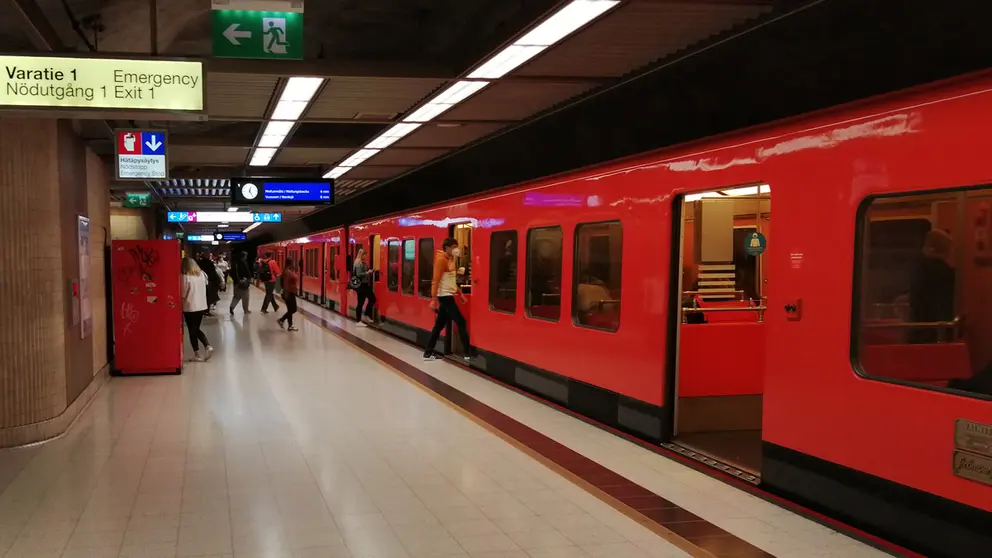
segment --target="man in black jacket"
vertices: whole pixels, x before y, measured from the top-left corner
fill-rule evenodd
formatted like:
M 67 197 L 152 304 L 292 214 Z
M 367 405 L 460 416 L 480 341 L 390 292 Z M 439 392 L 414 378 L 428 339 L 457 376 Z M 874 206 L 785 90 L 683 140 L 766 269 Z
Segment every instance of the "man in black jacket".
M 201 270 L 206 276 L 207 282 L 207 301 L 208 305 L 207 316 L 212 316 L 216 304 L 219 300 L 220 281 L 215 265 L 212 260 L 209 252 L 203 252 L 200 256 L 198 263 Z
M 233 275 L 234 287 L 232 302 L 230 308 L 230 313 L 233 317 L 237 305 L 240 300 L 243 312 L 245 315 L 252 313 L 249 309 L 250 295 L 250 289 L 252 277 L 252 270 L 247 258 L 248 256 L 247 252 L 240 252 L 237 260 L 231 270 Z

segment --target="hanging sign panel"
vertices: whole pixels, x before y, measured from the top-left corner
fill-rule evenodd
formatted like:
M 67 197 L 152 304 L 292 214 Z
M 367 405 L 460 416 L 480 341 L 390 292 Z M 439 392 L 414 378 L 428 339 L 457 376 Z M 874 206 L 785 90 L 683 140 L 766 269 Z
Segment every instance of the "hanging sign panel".
M 163 180 L 168 179 L 168 166 L 166 148 L 167 138 L 165 130 L 152 131 L 148 130 L 115 130 L 116 142 L 116 153 L 115 176 L 117 180 Z
M 299 205 L 308 206 L 333 204 L 334 181 L 326 179 L 314 180 L 285 179 L 275 178 L 259 179 L 251 178 L 232 178 L 231 183 L 231 193 L 233 205 L 249 205 L 253 204 L 270 205 Z
M 202 61 L 90 57 L 14 56 L 0 56 L 0 108 L 108 109 L 144 111 L 186 112 L 199 113 L 204 111 L 204 68 Z

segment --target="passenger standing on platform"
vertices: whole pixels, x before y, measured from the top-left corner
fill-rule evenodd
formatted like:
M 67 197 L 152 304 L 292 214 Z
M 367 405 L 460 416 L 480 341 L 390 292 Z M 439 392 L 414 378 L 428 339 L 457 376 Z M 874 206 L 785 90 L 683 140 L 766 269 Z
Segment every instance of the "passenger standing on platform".
M 241 302 L 243 312 L 246 316 L 251 313 L 249 308 L 251 283 L 252 275 L 247 252 L 241 252 L 232 270 L 234 283 L 234 292 L 230 308 L 230 314 L 233 316 L 239 301 Z
M 353 276 L 360 278 L 360 286 L 356 289 L 357 299 L 356 317 L 359 326 L 364 326 L 367 324 L 363 320 L 363 315 L 371 321 L 373 318 L 373 311 L 377 300 L 372 285 L 372 277 L 373 271 L 367 260 L 366 254 L 363 249 L 359 249 L 357 253 L 353 267 Z M 367 300 L 367 305 L 363 310 Z
M 454 299 L 456 293 L 460 298 L 461 302 L 465 304 L 466 300 L 457 283 L 456 259 L 460 256 L 461 251 L 456 240 L 452 238 L 448 238 L 443 241 L 442 248 L 436 255 L 433 271 L 432 286 L 432 300 L 430 306 L 436 313 L 435 323 L 423 356 L 424 360 L 432 361 L 440 358 L 435 349 L 440 334 L 451 322 L 455 323 L 466 351 L 463 360 L 470 361 L 473 353 L 466 322 Z
M 216 265 L 221 282 L 221 292 L 226 292 L 230 268 L 229 264 L 224 255 L 221 255 Z
M 283 317 L 279 318 L 278 324 L 281 328 L 288 321 L 288 331 L 299 331 L 293 324 L 293 316 L 297 310 L 296 296 L 298 292 L 299 284 L 299 278 L 295 271 L 294 261 L 291 259 L 286 260 L 286 268 L 283 272 L 281 277 L 282 289 L 283 291 L 282 296 L 286 304 L 287 311 Z
M 202 321 L 207 309 L 207 277 L 195 260 L 191 258 L 184 258 L 182 266 L 181 289 L 183 314 L 195 356 L 195 361 L 207 361 L 212 356 L 213 350 L 201 328 Z M 205 355 L 200 354 L 200 343 L 204 345 Z
M 199 267 L 205 274 L 207 298 L 207 311 L 206 316 L 213 316 L 212 312 L 216 304 L 219 300 L 219 280 L 216 268 L 209 253 L 205 252 L 200 256 Z
M 261 310 L 262 314 L 267 314 L 269 305 L 271 304 L 275 312 L 279 312 L 279 306 L 276 301 L 274 295 L 277 281 L 281 275 L 281 271 L 277 262 L 273 259 L 271 253 L 266 253 L 259 265 L 258 274 L 259 281 L 262 282 L 265 289 L 265 295 Z

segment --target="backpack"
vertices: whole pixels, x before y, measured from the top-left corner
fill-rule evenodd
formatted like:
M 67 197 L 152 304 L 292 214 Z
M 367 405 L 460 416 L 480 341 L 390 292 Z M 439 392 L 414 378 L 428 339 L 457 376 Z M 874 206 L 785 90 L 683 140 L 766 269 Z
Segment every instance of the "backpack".
M 264 261 L 259 270 L 259 280 L 264 283 L 268 283 L 273 281 L 273 277 L 272 272 L 271 265 L 269 261 Z

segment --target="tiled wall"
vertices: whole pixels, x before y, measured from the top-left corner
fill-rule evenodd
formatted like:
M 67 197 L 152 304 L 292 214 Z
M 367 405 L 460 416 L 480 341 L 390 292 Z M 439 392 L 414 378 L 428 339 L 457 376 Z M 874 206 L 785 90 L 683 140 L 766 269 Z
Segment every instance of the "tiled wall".
M 112 208 L 110 217 L 111 227 L 111 235 L 113 240 L 146 240 L 154 238 L 152 228 L 151 220 L 147 210 L 120 208 Z
M 60 227 L 57 127 L 56 120 L 0 119 L 0 263 L 0 296 L 4 316 L 0 326 L 0 428 L 24 425 L 52 419 L 66 408 L 64 342 L 64 298 Z
M 0 118 L 0 305 L 5 319 L 0 320 L 0 447 L 31 443 L 56 436 L 64 431 L 106 379 L 107 343 L 104 248 L 109 228 L 109 179 L 104 163 L 84 146 L 67 123 L 49 119 L 39 120 Z M 91 295 L 93 315 L 93 333 L 86 341 L 80 338 L 78 325 L 72 324 L 70 280 L 79 276 L 76 215 L 91 217 Z
M 105 246 L 109 246 L 110 225 L 109 184 L 111 178 L 104 162 L 91 151 L 87 150 L 86 157 L 88 205 L 88 212 L 90 220 L 90 250 L 91 266 L 90 275 L 92 286 L 90 294 L 91 298 L 93 321 L 93 375 L 98 373 L 108 364 L 107 343 L 107 304 L 105 265 Z

